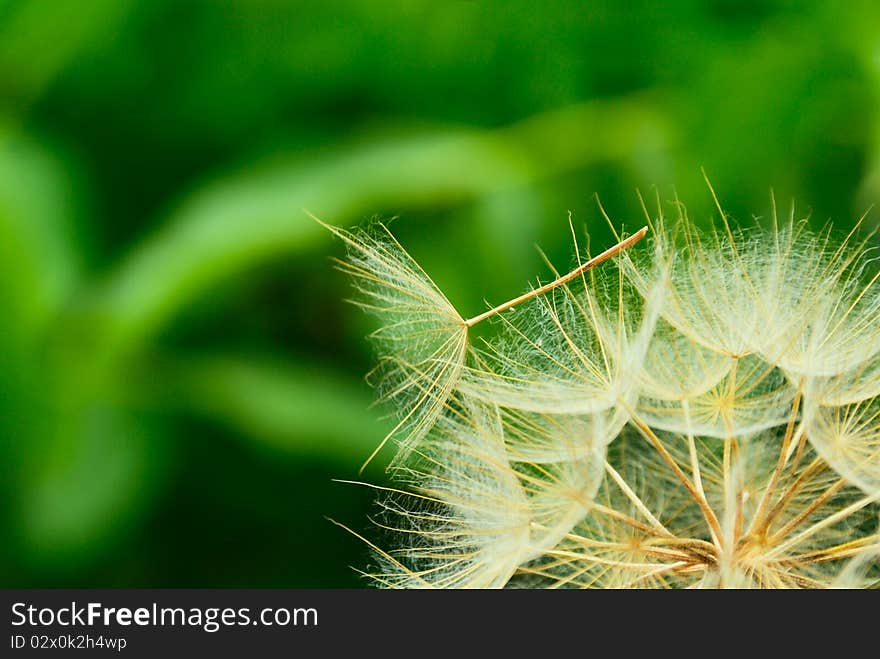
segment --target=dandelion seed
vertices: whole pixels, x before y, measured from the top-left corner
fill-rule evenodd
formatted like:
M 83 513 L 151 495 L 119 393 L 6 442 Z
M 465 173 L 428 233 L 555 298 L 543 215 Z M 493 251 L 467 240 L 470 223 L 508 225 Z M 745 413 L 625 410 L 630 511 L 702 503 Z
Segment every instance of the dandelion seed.
M 880 491 L 880 400 L 876 397 L 863 402 L 840 406 L 815 406 L 808 415 L 806 423 L 806 432 L 811 442 L 827 462 L 842 475 L 868 493 Z
M 437 420 L 458 384 L 464 369 L 469 350 L 468 331 L 474 325 L 565 284 L 638 242 L 647 233 L 644 229 L 618 243 L 564 276 L 480 314 L 465 320 L 424 271 L 396 240 L 386 226 L 381 224 L 373 231 L 349 232 L 311 217 L 343 240 L 348 248 L 348 260 L 338 262 L 340 269 L 351 276 L 360 298 L 354 302 L 379 318 L 382 324 L 371 336 L 380 353 L 378 364 L 370 376 L 385 401 L 399 411 L 400 421 L 379 444 L 362 467 L 366 466 L 393 436 L 401 437 L 395 464 L 401 463 Z
M 433 425 L 455 387 L 464 365 L 468 346 L 466 323 L 426 273 L 399 244 L 385 226 L 380 224 L 374 231 L 350 232 L 322 223 L 348 246 L 348 260 L 338 262 L 340 269 L 350 275 L 360 296 L 355 303 L 379 318 L 381 325 L 371 336 L 380 351 L 379 363 L 370 376 L 383 399 L 399 412 L 400 421 L 379 444 L 363 466 L 370 462 L 392 436 L 401 437 L 398 460 L 402 460 Z
M 696 386 L 688 381 L 696 376 L 686 373 L 680 380 L 667 379 L 664 386 L 656 385 L 650 388 L 643 388 L 638 410 L 643 419 L 652 427 L 675 432 L 721 438 L 749 434 L 784 424 L 790 412 L 797 391 L 778 369 L 752 355 L 740 358 L 727 358 L 717 365 L 716 381 L 707 386 L 707 381 L 698 382 Z M 655 383 L 666 368 L 657 371 L 646 364 L 645 370 Z M 687 368 L 687 362 L 673 361 L 678 369 Z M 698 362 L 698 378 L 704 362 Z M 680 387 L 684 390 L 675 395 L 675 390 Z M 660 352 L 668 352 L 669 348 L 662 348 Z M 657 397 L 656 393 L 663 393 L 664 397 Z
M 425 448 L 413 452 L 409 466 L 398 471 L 398 478 L 410 487 L 409 493 L 398 492 L 382 500 L 381 528 L 410 539 L 406 546 L 379 557 L 381 570 L 365 574 L 381 584 L 402 587 L 503 587 L 519 567 L 553 546 L 589 508 L 600 482 L 605 448 L 565 461 L 537 464 L 517 461 L 518 455 L 507 442 L 506 425 L 496 409 L 477 404 L 441 419 L 436 427 L 434 441 Z M 550 436 L 562 429 L 543 425 L 540 432 Z

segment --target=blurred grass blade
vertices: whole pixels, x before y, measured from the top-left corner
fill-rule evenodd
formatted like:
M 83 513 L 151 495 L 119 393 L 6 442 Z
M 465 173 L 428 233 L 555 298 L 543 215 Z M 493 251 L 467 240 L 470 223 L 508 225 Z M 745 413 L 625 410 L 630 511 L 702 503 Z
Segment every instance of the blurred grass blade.
M 116 535 L 122 534 L 145 507 L 150 493 L 162 480 L 149 476 L 149 464 L 161 462 L 163 442 L 147 442 L 148 424 L 124 412 L 105 405 L 92 405 L 63 417 L 52 435 L 34 438 L 44 450 L 31 453 L 18 493 L 21 515 L 19 540 L 28 553 L 28 562 L 45 566 L 82 561 L 101 553 Z
M 389 429 L 389 424 L 378 420 L 375 413 L 369 409 L 372 399 L 371 393 L 364 384 L 328 370 L 326 366 L 284 363 L 264 357 L 225 355 L 214 355 L 185 359 L 160 368 L 162 387 L 150 392 L 161 404 L 202 414 L 236 430 L 253 442 L 275 450 L 318 459 L 335 459 L 346 465 L 360 464 Z
M 494 130 L 440 130 L 431 133 L 400 137 L 374 136 L 373 141 L 344 153 L 305 163 L 281 164 L 260 172 L 251 168 L 209 184 L 186 199 L 160 230 L 133 251 L 109 281 L 98 308 L 108 322 L 108 341 L 117 348 L 142 339 L 158 329 L 183 305 L 219 281 L 270 257 L 302 250 L 322 235 L 322 231 L 303 211 L 304 207 L 336 225 L 356 221 L 381 209 L 420 206 L 450 206 L 476 200 L 506 188 L 519 186 L 595 161 L 612 158 L 631 158 L 653 162 L 669 145 L 669 131 L 661 117 L 640 99 L 591 102 L 540 115 L 506 128 Z
M 3 326 L 0 343 L 11 340 L 32 342 L 52 315 L 67 298 L 77 283 L 80 265 L 73 243 L 72 214 L 76 205 L 71 188 L 60 162 L 41 149 L 21 138 L 4 137 L 0 134 L 0 322 Z

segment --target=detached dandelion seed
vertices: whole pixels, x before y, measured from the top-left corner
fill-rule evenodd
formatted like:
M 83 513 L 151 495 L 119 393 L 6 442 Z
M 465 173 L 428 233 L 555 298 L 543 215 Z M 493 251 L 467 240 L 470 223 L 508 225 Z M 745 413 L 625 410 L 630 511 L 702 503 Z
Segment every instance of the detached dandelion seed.
M 424 271 L 396 240 L 384 224 L 379 224 L 371 230 L 351 232 L 327 224 L 310 214 L 313 219 L 344 241 L 349 251 L 347 260 L 338 261 L 339 268 L 350 275 L 361 297 L 354 302 L 379 318 L 383 325 L 371 335 L 380 352 L 380 361 L 371 375 L 384 400 L 401 411 L 399 422 L 380 443 L 361 468 L 371 461 L 392 437 L 401 437 L 395 462 L 401 462 L 432 426 L 455 390 L 464 368 L 469 349 L 468 330 L 476 324 L 565 284 L 636 243 L 646 235 L 647 227 L 596 256 L 566 275 L 475 316 L 465 320 Z
M 606 588 L 847 588 L 880 586 L 880 271 L 870 253 L 872 236 L 856 239 L 858 228 L 838 242 L 831 228 L 815 233 L 793 215 L 780 222 L 772 196 L 772 228 L 738 228 L 732 224 L 709 186 L 722 222 L 719 230 L 698 231 L 680 201 L 674 198 L 675 218 L 665 218 L 659 195 L 653 218 L 642 201 L 648 226 L 591 259 L 580 257 L 574 271 L 466 320 L 382 226 L 383 236 L 330 228 L 349 245 L 349 259 L 342 267 L 353 276 L 364 306 L 383 320 L 374 337 L 382 346 L 383 393 L 401 412 L 399 451 L 391 472 L 399 487 L 381 489 L 376 523 L 391 537 L 391 547 L 373 545 L 376 562 L 362 573 L 379 586 L 411 588 L 595 587 Z M 468 329 L 488 318 L 500 324 L 500 336 L 478 350 L 468 343 Z M 632 249 L 650 230 L 649 249 Z M 515 316 L 500 313 L 517 306 Z

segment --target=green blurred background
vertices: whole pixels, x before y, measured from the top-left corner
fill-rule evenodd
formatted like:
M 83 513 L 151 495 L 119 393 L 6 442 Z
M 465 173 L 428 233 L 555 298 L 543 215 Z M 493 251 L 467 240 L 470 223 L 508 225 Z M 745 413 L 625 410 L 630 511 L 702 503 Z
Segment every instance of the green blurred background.
M 536 243 L 562 268 L 572 263 L 567 213 L 602 247 L 611 239 L 592 196 L 597 193 L 618 226 L 642 226 L 635 189 L 680 195 L 696 221 L 711 221 L 711 200 L 699 169 L 704 166 L 728 211 L 741 220 L 767 216 L 771 187 L 781 205 L 846 230 L 880 195 L 880 10 L 875 2 L 805 3 L 771 0 L 530 2 L 520 1 L 0 0 L 0 567 L 3 586 L 357 587 L 363 584 L 349 566 L 364 564 L 367 548 L 325 517 L 365 530 L 373 496 L 368 489 L 332 482 L 352 477 L 389 426 L 362 378 L 374 359 L 365 338 L 374 322 L 343 301 L 352 291 L 329 257 L 343 255 L 342 246 L 306 216 L 305 207 L 332 225 L 392 218 L 395 233 L 465 315 L 502 301 L 546 273 Z M 382 484 L 387 451 L 362 478 Z

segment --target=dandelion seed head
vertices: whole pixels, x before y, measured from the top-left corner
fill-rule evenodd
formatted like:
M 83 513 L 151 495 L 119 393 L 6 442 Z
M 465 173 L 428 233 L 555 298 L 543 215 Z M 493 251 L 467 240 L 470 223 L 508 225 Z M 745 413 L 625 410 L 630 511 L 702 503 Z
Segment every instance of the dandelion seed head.
M 817 233 L 793 216 L 781 223 L 772 207 L 772 227 L 737 228 L 720 208 L 721 224 L 698 231 L 676 198 L 677 217 L 670 223 L 659 200 L 655 216 L 645 211 L 653 235 L 637 248 L 625 238 L 594 267 L 580 255 L 577 269 L 506 303 L 465 321 L 395 241 L 342 234 L 352 250 L 348 264 L 366 307 L 384 320 L 375 337 L 385 349 L 386 395 L 400 406 L 407 433 L 393 475 L 402 486 L 380 504 L 380 526 L 390 534 L 392 550 L 377 549 L 377 567 L 366 576 L 388 587 L 820 588 L 880 586 L 880 271 L 871 237 L 838 237 L 830 226 Z M 470 344 L 467 329 L 484 318 L 499 325 L 499 333 L 477 349 Z

